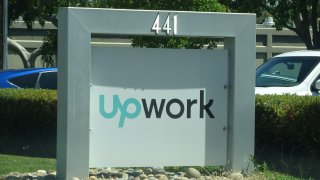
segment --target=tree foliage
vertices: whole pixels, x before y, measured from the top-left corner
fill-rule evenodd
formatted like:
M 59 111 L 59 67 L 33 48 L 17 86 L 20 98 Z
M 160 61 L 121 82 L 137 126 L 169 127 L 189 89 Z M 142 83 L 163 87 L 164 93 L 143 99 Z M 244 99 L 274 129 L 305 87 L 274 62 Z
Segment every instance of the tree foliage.
M 167 10 L 188 11 L 201 11 L 208 12 L 221 11 L 225 11 L 225 7 L 216 0 L 159 0 L 155 3 L 154 1 L 150 0 L 109 0 L 108 2 L 108 6 L 114 8 L 138 9 L 148 9 Z
M 19 19 L 21 17 L 24 22 L 25 22 L 28 29 L 32 29 L 32 26 L 35 21 L 37 21 L 42 25 L 44 25 L 46 20 L 50 20 L 50 22 L 55 15 L 57 11 L 57 7 L 60 5 L 59 1 L 51 0 L 44 0 L 40 1 L 36 0 L 9 0 L 8 3 L 8 10 L 9 20 L 10 24 L 15 20 Z
M 37 21 L 42 25 L 44 25 L 46 21 L 50 21 L 58 28 L 58 23 L 57 15 L 59 7 L 81 7 L 104 8 L 133 9 L 143 9 L 166 10 L 189 11 L 220 12 L 225 12 L 226 10 L 225 6 L 221 4 L 216 0 L 160 0 L 156 1 L 148 0 L 26 0 L 9 0 L 9 18 L 11 23 L 21 17 L 31 31 L 34 22 Z M 203 48 L 205 44 L 209 48 L 216 46 L 214 39 L 204 38 L 200 38 L 176 37 L 172 38 L 158 37 L 133 37 L 133 47 L 151 47 L 174 48 Z M 55 59 L 57 51 L 57 31 L 48 32 L 48 34 L 44 39 L 43 45 L 40 49 L 45 65 L 50 66 L 55 65 Z
M 217 12 L 225 12 L 226 10 L 225 6 L 221 4 L 216 0 L 174 0 L 176 1 L 168 0 L 158 0 L 156 4 L 151 0 L 109 0 L 109 7 L 117 8 L 138 9 L 147 9 L 166 10 L 189 11 Z M 209 46 L 206 47 L 210 49 L 216 46 L 216 39 L 206 38 L 202 38 L 180 37 L 145 37 L 141 36 L 139 37 L 134 37 L 132 46 L 136 47 L 140 47 L 163 48 L 179 48 L 196 49 L 203 48 L 205 44 Z
M 258 16 L 270 15 L 274 17 L 276 29 L 280 30 L 283 28 L 287 28 L 295 32 L 302 40 L 305 44 L 308 49 L 320 49 L 320 30 L 318 18 L 319 18 L 319 0 L 267 0 L 263 1 L 247 0 L 220 0 L 220 2 L 227 6 L 231 11 L 240 12 L 248 12 L 257 13 Z
M 58 20 L 57 16 L 59 7 L 83 7 L 90 6 L 90 0 L 8 0 L 8 17 L 10 25 L 16 20 L 21 19 L 24 21 L 28 29 L 31 30 L 33 29 L 33 23 L 37 22 L 44 27 L 45 22 L 51 22 L 54 26 L 58 27 Z M 56 66 L 57 42 L 57 30 L 47 32 L 47 36 L 44 37 L 42 46 L 32 52 L 28 52 L 25 48 L 8 38 L 8 47 L 15 51 L 20 56 L 25 68 L 34 67 L 36 58 L 41 54 L 44 66 Z

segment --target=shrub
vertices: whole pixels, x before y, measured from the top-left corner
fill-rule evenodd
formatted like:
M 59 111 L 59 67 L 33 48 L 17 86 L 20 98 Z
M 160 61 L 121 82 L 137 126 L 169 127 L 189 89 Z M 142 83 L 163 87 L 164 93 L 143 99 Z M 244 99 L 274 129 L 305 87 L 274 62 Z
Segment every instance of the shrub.
M 265 147 L 277 149 L 279 151 L 311 155 L 320 154 L 320 97 L 284 95 L 280 96 L 274 95 L 266 95 L 262 96 L 258 95 L 256 97 L 255 133 L 256 141 L 256 148 L 261 148 Z M 55 144 L 57 121 L 57 92 L 53 90 L 23 89 L 0 89 L 0 135 L 6 134 L 9 136 L 20 134 L 20 136 L 29 135 L 31 131 L 33 136 L 41 136 L 51 138 L 51 142 Z M 54 144 L 52 148 L 52 154 L 55 154 Z
M 46 127 L 55 129 L 56 127 L 57 100 L 56 95 L 56 91 L 52 90 L 30 89 L 0 89 L 0 115 L 1 119 L 0 121 L 1 125 L 0 129 L 5 130 L 20 130 L 33 127 L 37 128 Z
M 256 146 L 263 147 L 263 146 L 274 147 L 281 150 L 281 151 L 294 153 L 312 153 L 316 152 L 320 153 L 320 97 L 308 96 L 283 95 L 279 96 L 275 95 L 269 95 L 259 96 L 256 96 L 256 113 L 255 117 L 256 127 Z
M 0 89 L 0 154 L 13 154 L 21 156 L 26 156 L 47 157 L 54 158 L 56 153 L 56 134 L 57 120 L 56 122 L 57 104 L 56 91 L 52 90 L 26 89 Z

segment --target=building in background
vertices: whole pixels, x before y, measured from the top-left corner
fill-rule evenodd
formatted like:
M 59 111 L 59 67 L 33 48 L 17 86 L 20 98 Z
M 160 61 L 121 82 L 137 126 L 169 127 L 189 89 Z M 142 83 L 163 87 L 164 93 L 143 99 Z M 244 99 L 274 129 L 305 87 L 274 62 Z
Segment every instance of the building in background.
M 266 27 L 263 25 L 257 25 L 256 34 L 256 66 L 259 66 L 268 59 L 275 55 L 286 52 L 306 49 L 305 45 L 299 37 L 292 31 L 287 29 L 283 29 L 282 31 L 278 31 L 274 28 L 270 27 Z M 46 23 L 44 27 L 40 26 L 39 24 L 35 23 L 32 31 L 28 30 L 27 29 L 23 21 L 17 21 L 10 26 L 9 37 L 16 41 L 24 47 L 30 52 L 37 48 L 41 46 L 43 38 L 47 32 L 55 30 L 55 26 L 50 23 Z M 92 41 L 92 46 L 106 46 L 127 47 L 131 47 L 131 41 L 128 37 L 110 36 L 93 36 Z M 23 68 L 22 62 L 17 54 L 9 49 L 8 54 L 8 68 L 11 69 Z M 42 67 L 41 56 L 39 56 L 36 61 L 36 67 Z M 223 46 L 223 42 L 218 43 L 218 48 Z

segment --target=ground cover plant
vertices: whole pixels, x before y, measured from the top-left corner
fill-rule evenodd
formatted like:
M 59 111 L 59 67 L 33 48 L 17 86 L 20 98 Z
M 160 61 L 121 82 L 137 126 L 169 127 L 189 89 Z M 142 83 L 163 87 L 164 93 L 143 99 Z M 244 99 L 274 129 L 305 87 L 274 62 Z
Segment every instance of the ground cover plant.
M 56 168 L 56 163 L 55 159 L 43 158 L 26 157 L 22 156 L 16 156 L 10 155 L 0 154 L 0 176 L 8 174 L 12 172 L 18 172 L 22 173 L 27 172 L 34 172 L 38 170 L 48 170 L 46 171 L 55 170 Z

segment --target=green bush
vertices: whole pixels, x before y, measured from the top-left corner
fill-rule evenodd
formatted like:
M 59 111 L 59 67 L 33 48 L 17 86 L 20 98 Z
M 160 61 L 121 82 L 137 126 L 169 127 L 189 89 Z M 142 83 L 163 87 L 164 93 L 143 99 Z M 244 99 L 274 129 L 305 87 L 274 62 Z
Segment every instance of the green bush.
M 0 115 L 1 119 L 0 121 L 1 125 L 0 129 L 5 130 L 19 130 L 32 127 L 37 128 L 46 127 L 56 129 L 57 100 L 56 95 L 57 97 L 56 91 L 52 90 L 28 89 L 0 89 Z
M 0 89 L 0 154 L 12 154 L 22 156 L 26 156 L 47 157 L 54 158 L 56 154 L 56 137 L 57 123 L 56 119 L 57 115 L 57 104 L 56 91 L 52 90 L 26 89 Z
M 264 147 L 264 146 L 277 148 L 284 152 L 297 153 L 320 153 L 320 97 L 305 96 L 285 95 L 278 96 L 276 95 L 269 95 L 259 96 L 256 96 L 256 113 L 255 117 L 256 127 L 255 131 L 256 133 L 256 147 Z
M 255 132 L 256 144 L 256 149 L 265 147 L 274 148 L 280 151 L 288 152 L 314 154 L 315 153 L 320 154 L 320 97 L 284 95 L 280 96 L 272 95 L 266 95 L 262 96 L 258 95 L 256 98 Z M 19 131 L 21 136 L 26 136 L 33 132 L 33 137 L 40 136 L 51 138 L 53 143 L 55 143 L 57 122 L 57 92 L 53 90 L 21 89 L 0 89 L 0 134 L 16 135 Z

